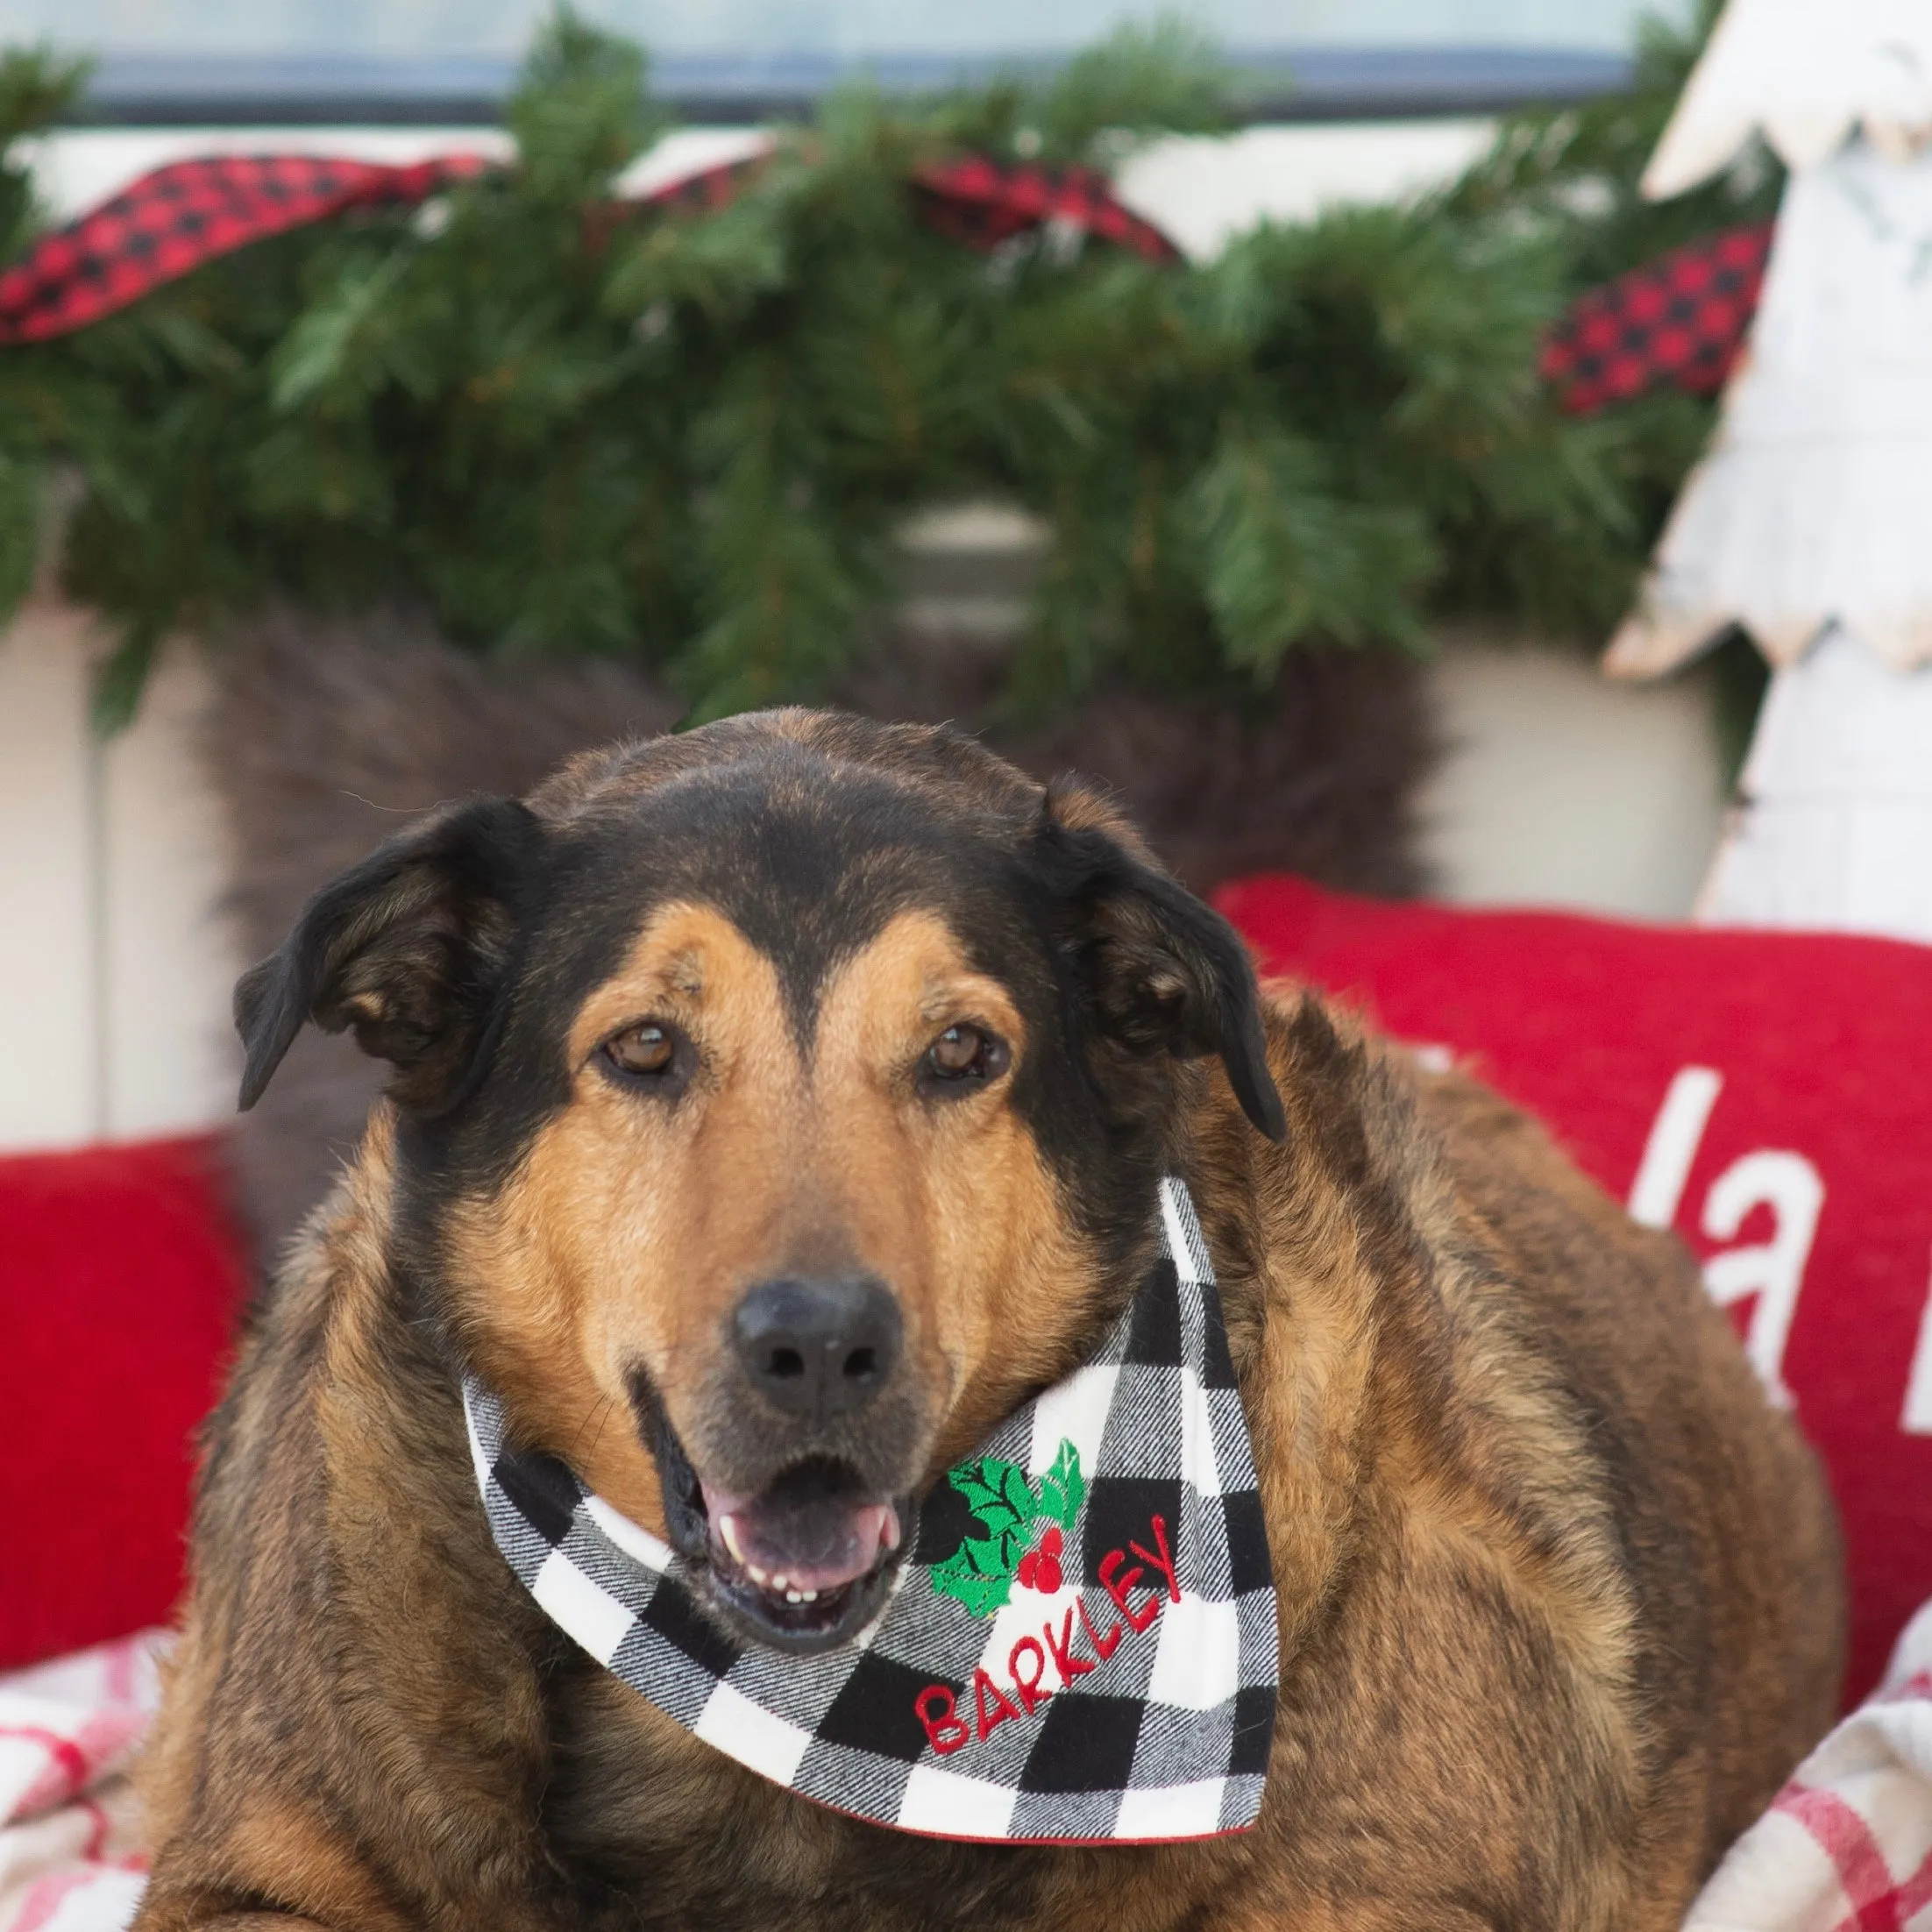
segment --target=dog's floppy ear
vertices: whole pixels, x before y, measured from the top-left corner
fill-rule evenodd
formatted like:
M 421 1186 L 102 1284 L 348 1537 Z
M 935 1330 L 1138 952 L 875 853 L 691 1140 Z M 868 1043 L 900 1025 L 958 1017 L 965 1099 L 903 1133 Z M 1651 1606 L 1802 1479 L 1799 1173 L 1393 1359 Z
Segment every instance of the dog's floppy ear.
M 1286 1139 L 1285 1111 L 1268 1066 L 1255 976 L 1247 951 L 1233 927 L 1160 868 L 1135 834 L 1094 793 L 1062 779 L 1048 787 L 1037 834 L 1037 859 L 1048 887 L 1061 909 L 1063 941 L 1081 978 L 1091 1021 L 1101 1033 L 1133 1055 L 1218 1055 L 1242 1110 L 1256 1128 L 1275 1142 Z
M 246 1052 L 238 1103 L 244 1112 L 253 1106 L 305 1022 L 332 1033 L 352 1026 L 363 1049 L 398 1069 L 391 1090 L 404 1105 L 432 1109 L 455 1094 L 474 1055 L 529 893 L 540 831 L 535 816 L 519 802 L 493 796 L 444 809 L 396 836 L 314 894 L 281 949 L 242 975 L 234 991 L 234 1017 Z

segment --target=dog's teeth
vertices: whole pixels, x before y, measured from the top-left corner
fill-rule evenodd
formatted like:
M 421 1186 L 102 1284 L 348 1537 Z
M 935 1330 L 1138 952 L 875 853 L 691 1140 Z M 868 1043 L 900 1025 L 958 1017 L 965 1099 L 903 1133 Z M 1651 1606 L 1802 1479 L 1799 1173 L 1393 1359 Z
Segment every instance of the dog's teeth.
M 742 1566 L 749 1567 L 739 1541 L 735 1516 L 728 1513 L 721 1516 L 719 1522 L 721 1537 L 732 1558 Z
M 788 1603 L 797 1604 L 805 1601 L 805 1594 L 797 1588 L 788 1588 L 785 1593 L 785 1598 Z
M 819 1594 L 816 1590 L 807 1589 L 798 1593 L 799 1599 L 805 1602 L 816 1602 Z
M 781 1592 L 788 1590 L 791 1587 L 789 1578 L 782 1573 L 772 1575 L 770 1580 L 770 1586 L 773 1590 Z
M 748 1574 L 753 1581 L 763 1588 L 771 1586 L 771 1580 L 768 1573 L 749 1561 L 744 1561 L 744 1566 Z

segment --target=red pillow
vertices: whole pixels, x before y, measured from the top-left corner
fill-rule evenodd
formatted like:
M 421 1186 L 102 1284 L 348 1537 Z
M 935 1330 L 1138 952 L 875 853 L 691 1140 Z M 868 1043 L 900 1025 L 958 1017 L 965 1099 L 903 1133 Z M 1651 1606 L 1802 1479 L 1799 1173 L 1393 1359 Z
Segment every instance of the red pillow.
M 1469 911 L 1346 899 L 1283 877 L 1231 883 L 1217 901 L 1254 943 L 1267 970 L 1303 977 L 1360 1006 L 1400 1039 L 1445 1050 L 1545 1121 L 1581 1166 L 1651 1225 L 1674 1226 L 1705 1266 L 1707 1285 L 1730 1306 L 1760 1371 L 1786 1390 L 1830 1471 L 1847 1537 L 1854 1599 L 1849 1695 L 1871 1687 L 1905 1618 L 1932 1593 L 1932 948 L 1853 936 L 1642 927 L 1559 913 Z
M 181 1589 L 195 1430 L 216 1398 L 246 1277 L 239 1242 L 226 1220 L 210 1142 L 179 1140 L 0 1159 L 0 1670 L 122 1634 L 167 1617 Z

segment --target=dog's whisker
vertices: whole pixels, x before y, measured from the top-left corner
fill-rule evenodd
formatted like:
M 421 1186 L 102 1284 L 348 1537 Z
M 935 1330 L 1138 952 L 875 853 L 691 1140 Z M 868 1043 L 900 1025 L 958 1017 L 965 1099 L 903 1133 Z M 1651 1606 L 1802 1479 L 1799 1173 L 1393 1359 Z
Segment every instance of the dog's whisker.
M 593 1414 L 596 1423 L 588 1447 L 588 1453 L 594 1453 L 601 1437 L 602 1431 L 615 1403 L 615 1396 L 607 1394 Z M 591 1417 L 579 1424 L 577 1437 L 572 1446 L 572 1455 L 575 1458 L 582 1448 L 582 1439 L 584 1430 L 590 1425 Z

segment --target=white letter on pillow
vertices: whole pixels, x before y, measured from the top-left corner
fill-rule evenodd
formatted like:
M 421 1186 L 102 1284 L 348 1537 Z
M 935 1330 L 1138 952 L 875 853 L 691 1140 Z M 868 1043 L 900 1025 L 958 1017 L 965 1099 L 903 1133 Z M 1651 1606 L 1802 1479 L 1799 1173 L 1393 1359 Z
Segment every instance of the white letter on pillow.
M 1715 1069 L 1695 1065 L 1681 1068 L 1674 1076 L 1650 1133 L 1629 1198 L 1629 1213 L 1641 1225 L 1665 1230 L 1673 1225 L 1691 1168 L 1723 1081 Z
M 1815 1168 L 1804 1157 L 1793 1152 L 1761 1150 L 1739 1158 L 1715 1181 L 1705 1201 L 1702 1220 L 1704 1234 L 1716 1239 L 1733 1239 L 1752 1209 L 1761 1204 L 1772 1208 L 1776 1224 L 1770 1241 L 1714 1254 L 1705 1264 L 1702 1279 L 1713 1299 L 1724 1307 L 1755 1292 L 1758 1299 L 1751 1318 L 1745 1345 L 1747 1353 L 1774 1401 L 1788 1407 L 1792 1399 L 1781 1379 L 1782 1359 L 1825 1190 Z

